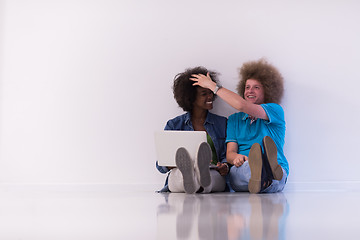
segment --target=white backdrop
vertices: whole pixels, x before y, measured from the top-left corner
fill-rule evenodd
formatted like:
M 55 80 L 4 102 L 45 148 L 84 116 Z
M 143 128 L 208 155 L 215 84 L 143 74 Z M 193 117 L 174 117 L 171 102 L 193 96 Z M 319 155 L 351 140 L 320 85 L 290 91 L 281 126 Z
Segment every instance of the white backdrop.
M 0 66 L 1 70 L 0 141 L 0 183 L 70 183 L 151 184 L 160 187 L 166 177 L 155 170 L 155 153 L 153 143 L 153 132 L 162 129 L 168 119 L 183 113 L 173 99 L 171 86 L 174 76 L 186 68 L 201 65 L 221 73 L 220 80 L 223 85 L 234 91 L 238 79 L 237 70 L 243 62 L 265 57 L 283 73 L 285 80 L 285 97 L 282 104 L 285 110 L 287 125 L 285 152 L 290 165 L 289 182 L 295 185 L 303 183 L 360 182 L 358 148 L 360 129 L 358 124 L 360 103 L 359 87 L 360 39 L 360 2 L 355 0 L 335 1 L 288 1 L 284 0 L 264 1 L 193 1 L 136 1 L 84 0 L 54 1 L 42 0 L 24 1 L 18 0 L 4 1 L 0 1 Z M 235 112 L 218 98 L 213 112 L 226 116 Z

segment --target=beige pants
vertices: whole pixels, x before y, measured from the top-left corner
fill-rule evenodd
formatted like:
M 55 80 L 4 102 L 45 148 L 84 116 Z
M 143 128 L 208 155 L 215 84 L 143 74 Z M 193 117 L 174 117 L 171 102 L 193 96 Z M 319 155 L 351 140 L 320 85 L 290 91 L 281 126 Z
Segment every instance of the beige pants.
M 211 184 L 207 187 L 203 189 L 205 190 L 201 193 L 220 192 L 221 192 L 225 190 L 226 184 L 225 177 L 221 176 L 219 172 L 215 170 L 211 169 L 210 172 L 211 180 Z M 175 168 L 171 170 L 168 181 L 169 190 L 172 192 L 185 192 L 183 182 L 183 178 L 182 174 L 179 169 Z M 195 175 L 195 170 L 194 173 L 194 181 L 195 183 L 196 189 L 200 189 L 200 185 L 198 179 Z

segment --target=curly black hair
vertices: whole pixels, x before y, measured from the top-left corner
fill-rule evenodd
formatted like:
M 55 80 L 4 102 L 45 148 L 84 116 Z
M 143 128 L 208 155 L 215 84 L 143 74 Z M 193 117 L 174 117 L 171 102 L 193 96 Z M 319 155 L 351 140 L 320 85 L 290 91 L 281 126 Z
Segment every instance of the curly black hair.
M 245 86 L 247 79 L 254 79 L 258 81 L 263 85 L 264 89 L 264 103 L 275 103 L 280 104 L 283 95 L 284 89 L 283 82 L 283 78 L 277 68 L 270 64 L 263 58 L 262 58 L 257 61 L 250 61 L 243 64 L 239 71 L 240 77 L 240 81 L 237 86 L 237 91 L 240 96 L 244 97 Z
M 200 66 L 186 69 L 184 72 L 178 74 L 174 77 L 173 92 L 175 100 L 182 109 L 187 112 L 192 112 L 193 108 L 193 103 L 195 102 L 197 94 L 197 88 L 200 86 L 193 86 L 194 82 L 190 80 L 193 74 L 201 74 L 205 75 L 209 72 L 211 79 L 216 83 L 218 83 L 218 73 L 216 72 L 207 70 L 205 67 Z

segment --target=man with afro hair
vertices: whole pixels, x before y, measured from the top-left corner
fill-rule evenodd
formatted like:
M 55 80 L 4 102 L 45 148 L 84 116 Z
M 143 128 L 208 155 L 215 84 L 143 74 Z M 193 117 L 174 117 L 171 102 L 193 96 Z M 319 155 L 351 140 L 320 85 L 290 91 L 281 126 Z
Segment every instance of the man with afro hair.
M 239 111 L 229 117 L 227 128 L 227 162 L 232 165 L 229 175 L 231 185 L 234 190 L 239 192 L 248 191 L 251 193 L 272 193 L 282 191 L 285 186 L 289 172 L 288 162 L 284 154 L 283 149 L 285 137 L 285 121 L 283 108 L 279 105 L 283 94 L 283 78 L 278 70 L 264 59 L 247 62 L 240 68 L 240 81 L 237 87 L 238 94 L 218 85 L 210 79 L 212 77 L 208 74 L 201 74 L 193 75 L 192 80 L 195 86 L 200 86 L 212 90 L 221 98 L 230 105 Z

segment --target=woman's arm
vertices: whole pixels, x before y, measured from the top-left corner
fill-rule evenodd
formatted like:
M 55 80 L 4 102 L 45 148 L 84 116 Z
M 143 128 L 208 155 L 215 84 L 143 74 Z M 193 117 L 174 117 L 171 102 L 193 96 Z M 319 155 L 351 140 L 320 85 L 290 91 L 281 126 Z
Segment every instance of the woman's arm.
M 227 145 L 227 152 L 226 154 L 227 158 L 227 162 L 237 167 L 240 167 L 244 162 L 248 160 L 248 157 L 244 155 L 240 154 L 238 154 L 238 144 L 234 142 L 228 142 Z
M 218 90 L 216 94 L 231 106 L 241 112 L 247 113 L 248 114 L 254 117 L 263 119 L 268 120 L 268 117 L 265 111 L 260 105 L 251 103 L 247 101 L 237 94 L 223 87 Z M 198 85 L 199 86 L 210 89 L 210 90 L 214 91 L 216 87 L 216 83 L 211 80 L 209 73 L 208 72 L 207 76 L 200 74 L 196 75 L 192 75 L 192 79 L 191 77 L 190 80 L 194 81 L 194 86 Z

